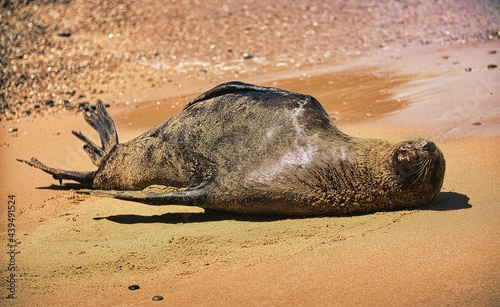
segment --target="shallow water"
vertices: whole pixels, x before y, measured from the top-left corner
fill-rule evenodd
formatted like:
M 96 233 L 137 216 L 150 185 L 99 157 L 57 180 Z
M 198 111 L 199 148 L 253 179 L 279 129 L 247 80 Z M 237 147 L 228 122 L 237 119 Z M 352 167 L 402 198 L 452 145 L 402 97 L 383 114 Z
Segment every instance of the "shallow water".
M 400 99 L 394 99 L 393 94 L 395 89 L 411 79 L 407 76 L 381 76 L 366 70 L 359 70 L 355 71 L 345 71 L 321 75 L 284 80 L 273 82 L 272 85 L 278 87 L 288 90 L 308 94 L 313 96 L 318 99 L 332 118 L 337 121 L 347 122 L 360 121 L 381 116 L 389 112 L 394 111 L 405 106 L 407 103 Z
M 336 72 L 327 74 L 293 78 L 261 83 L 266 86 L 271 86 L 311 95 L 318 99 L 335 122 L 356 122 L 378 117 L 401 108 L 408 104 L 405 100 L 392 98 L 396 88 L 411 80 L 409 76 L 380 75 L 369 70 L 355 70 Z M 127 106 L 118 115 L 116 119 L 118 125 L 128 126 L 130 130 L 146 130 L 162 122 L 181 111 L 186 104 L 201 93 L 194 93 L 181 98 L 177 97 L 139 103 L 132 106 Z

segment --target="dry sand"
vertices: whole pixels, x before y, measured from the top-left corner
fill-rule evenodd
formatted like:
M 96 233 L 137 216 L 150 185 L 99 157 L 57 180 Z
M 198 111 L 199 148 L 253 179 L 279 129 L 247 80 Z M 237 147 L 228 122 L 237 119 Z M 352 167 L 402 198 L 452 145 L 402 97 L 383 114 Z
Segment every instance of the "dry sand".
M 343 61 L 326 60 L 298 67 L 262 65 L 254 61 L 241 67 L 259 67 L 258 71 L 235 75 L 233 70 L 217 73 L 176 73 L 174 82 L 158 82 L 153 88 L 149 79 L 138 80 L 132 75 L 136 66 L 129 63 L 117 70 L 117 78 L 135 84 L 115 97 L 113 91 L 102 93 L 103 99 L 114 97 L 109 112 L 116 121 L 120 140 L 127 141 L 179 111 L 189 99 L 219 82 L 234 79 L 280 87 L 313 95 L 320 100 L 341 129 L 350 135 L 398 140 L 409 136 L 420 135 L 434 139 L 445 155 L 447 168 L 443 189 L 434 202 L 422 208 L 349 217 L 299 218 L 295 219 L 239 216 L 180 206 L 152 207 L 135 203 L 77 195 L 72 189 L 77 185 L 60 186 L 46 174 L 15 162 L 15 158 L 37 157 L 46 164 L 66 169 L 85 170 L 94 168 L 70 130 L 76 130 L 97 138 L 96 134 L 74 110 L 57 107 L 0 122 L 1 207 L 0 305 L 5 306 L 118 306 L 160 304 L 150 299 L 161 294 L 168 305 L 208 305 L 221 306 L 248 305 L 411 305 L 500 306 L 500 177 L 500 68 L 488 69 L 488 64 L 500 65 L 500 44 L 497 38 L 456 43 L 400 46 L 396 43 L 390 48 L 368 48 L 362 54 L 345 57 Z M 8 299 L 8 262 L 7 209 L 8 195 L 16 195 L 15 238 L 21 243 L 16 246 L 15 299 Z M 145 68 L 152 78 L 174 77 L 160 69 Z M 139 284 L 141 289 L 134 291 L 126 289 L 131 284 Z M 271 62 L 277 61 L 264 48 Z M 18 132 L 8 133 L 14 125 Z

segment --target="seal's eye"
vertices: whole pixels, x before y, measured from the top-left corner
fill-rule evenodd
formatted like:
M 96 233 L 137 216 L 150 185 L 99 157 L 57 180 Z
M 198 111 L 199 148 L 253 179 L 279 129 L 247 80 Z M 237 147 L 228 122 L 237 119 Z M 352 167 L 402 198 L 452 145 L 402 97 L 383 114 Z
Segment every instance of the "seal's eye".
M 399 174 L 403 177 L 408 177 L 414 174 L 414 172 L 415 168 L 412 165 L 412 164 L 406 161 L 404 161 L 399 165 L 398 170 Z

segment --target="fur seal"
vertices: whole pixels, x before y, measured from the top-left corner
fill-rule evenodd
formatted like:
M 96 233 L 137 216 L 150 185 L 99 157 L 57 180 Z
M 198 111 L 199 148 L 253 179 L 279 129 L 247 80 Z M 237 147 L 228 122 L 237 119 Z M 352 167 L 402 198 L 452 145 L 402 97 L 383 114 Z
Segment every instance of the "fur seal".
M 98 146 L 79 132 L 72 132 L 85 143 L 84 148 L 98 169 L 94 171 L 84 172 L 65 171 L 48 167 L 34 158 L 29 161 L 19 160 L 53 175 L 57 180 L 74 180 L 93 190 L 80 190 L 85 193 L 135 201 L 155 205 L 181 204 L 237 213 L 250 214 L 297 216 L 348 215 L 415 207 L 428 203 L 438 194 L 442 186 L 445 170 L 445 161 L 442 153 L 432 141 L 420 138 L 413 139 L 394 144 L 382 140 L 357 138 L 346 135 L 338 129 L 320 103 L 311 96 L 269 87 L 264 87 L 238 82 L 229 82 L 217 86 L 195 98 L 181 112 L 136 138 L 120 145 L 113 121 L 100 100 L 96 110 L 84 112 L 84 118 L 100 135 L 102 146 Z

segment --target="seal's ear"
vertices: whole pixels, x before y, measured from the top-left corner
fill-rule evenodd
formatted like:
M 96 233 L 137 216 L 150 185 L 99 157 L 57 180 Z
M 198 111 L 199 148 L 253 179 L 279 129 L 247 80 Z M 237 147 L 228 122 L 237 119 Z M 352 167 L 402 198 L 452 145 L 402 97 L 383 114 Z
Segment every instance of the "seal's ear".
M 170 188 L 174 190 L 166 193 L 161 193 L 151 192 L 149 188 L 147 188 L 141 191 L 128 191 L 106 190 L 94 190 L 86 189 L 76 190 L 75 192 L 80 194 L 95 195 L 93 196 L 107 197 L 143 203 L 146 204 L 159 206 L 176 204 L 181 205 L 198 206 L 203 207 L 203 205 L 207 203 L 207 194 L 204 188 L 198 189 L 179 190 L 178 188 Z

